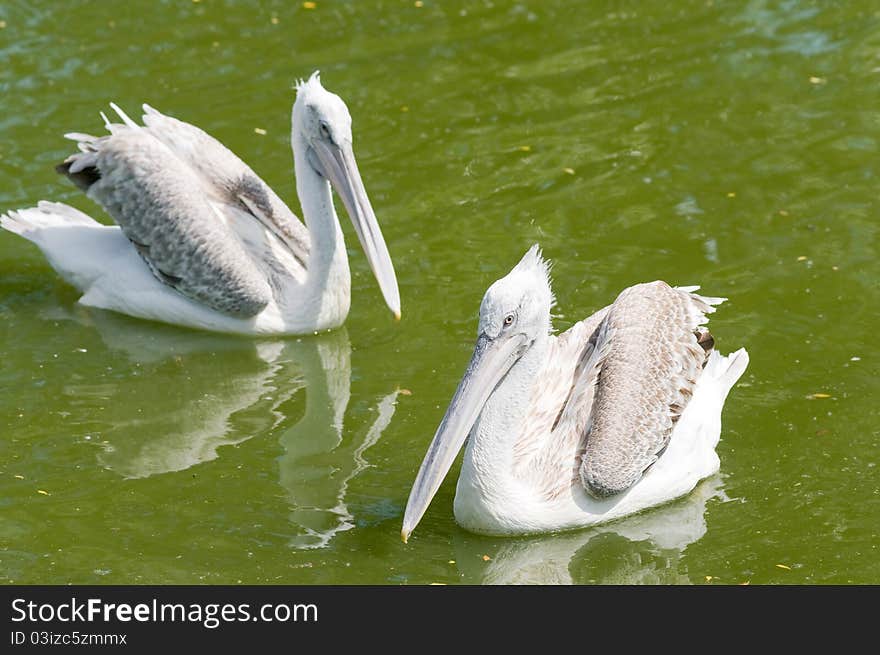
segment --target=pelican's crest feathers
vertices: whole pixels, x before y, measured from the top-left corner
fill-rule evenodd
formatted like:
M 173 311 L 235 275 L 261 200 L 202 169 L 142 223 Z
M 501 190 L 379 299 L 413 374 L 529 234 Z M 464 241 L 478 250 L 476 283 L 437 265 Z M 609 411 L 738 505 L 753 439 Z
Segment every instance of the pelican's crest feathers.
M 551 300 L 550 307 L 556 306 L 556 299 L 552 289 L 552 279 L 551 274 L 552 266 L 552 262 L 544 258 L 539 244 L 535 243 L 525 254 L 513 270 L 519 272 L 533 275 L 545 285 L 550 296 Z
M 298 94 L 312 90 L 324 90 L 320 80 L 320 71 L 316 69 L 307 80 L 299 79 L 296 83 L 295 88 Z

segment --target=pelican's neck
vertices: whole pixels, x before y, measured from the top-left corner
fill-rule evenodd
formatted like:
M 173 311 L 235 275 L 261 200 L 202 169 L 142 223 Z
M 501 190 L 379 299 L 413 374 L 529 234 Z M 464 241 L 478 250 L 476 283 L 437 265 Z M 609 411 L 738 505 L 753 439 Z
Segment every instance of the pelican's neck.
M 310 238 L 310 246 L 307 267 L 307 275 L 304 292 L 305 298 L 300 301 L 317 314 L 317 329 L 335 328 L 343 322 L 348 312 L 350 301 L 350 273 L 343 235 L 334 206 L 329 182 L 316 172 L 308 160 L 308 144 L 294 124 L 292 141 L 297 191 L 304 219 Z
M 514 365 L 492 393 L 482 411 L 470 435 L 465 452 L 460 480 L 469 479 L 469 484 L 476 484 L 483 492 L 498 493 L 513 481 L 514 463 L 513 459 L 514 445 L 519 434 L 534 391 L 534 386 L 545 363 L 551 340 L 555 338 L 548 333 L 543 333 Z

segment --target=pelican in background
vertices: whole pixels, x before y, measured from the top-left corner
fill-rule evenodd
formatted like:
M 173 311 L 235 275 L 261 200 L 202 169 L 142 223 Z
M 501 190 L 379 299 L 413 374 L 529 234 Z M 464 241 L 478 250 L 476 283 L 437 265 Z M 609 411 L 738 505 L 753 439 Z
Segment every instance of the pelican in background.
M 76 209 L 60 203 L 40 202 L 37 207 L 10 212 L 0 219 L 0 226 L 37 243 L 56 272 L 82 292 L 81 303 L 141 318 L 219 332 L 268 335 L 301 334 L 338 327 L 344 322 L 350 307 L 350 273 L 343 235 L 333 204 L 331 184 L 344 203 L 385 300 L 397 319 L 400 315 L 399 291 L 391 260 L 360 176 L 353 152 L 350 114 L 342 99 L 324 89 L 317 72 L 297 86 L 291 134 L 297 190 L 305 222 L 304 226 L 283 202 L 243 161 L 204 131 L 145 106 L 141 127 L 111 103 L 123 123 L 113 124 L 104 116 L 109 135 L 98 137 L 77 133 L 65 135 L 78 143 L 79 150 L 57 168 L 109 213 L 118 226 L 103 226 Z
M 466 439 L 466 447 L 454 501 L 455 520 L 464 528 L 482 534 L 505 535 L 538 533 L 590 526 L 625 516 L 689 493 L 698 481 L 718 471 L 720 462 L 715 450 L 720 435 L 722 407 L 729 391 L 748 366 L 748 354 L 743 348 L 725 357 L 713 349 L 714 340 L 705 328 L 706 315 L 725 299 L 696 295 L 697 287 L 672 287 L 660 281 L 628 287 L 611 304 L 557 336 L 551 334 L 550 308 L 555 304 L 547 264 L 535 244 L 508 275 L 492 284 L 482 299 L 479 316 L 478 337 L 472 358 L 421 464 L 405 509 L 402 536 L 405 543 L 419 522 Z

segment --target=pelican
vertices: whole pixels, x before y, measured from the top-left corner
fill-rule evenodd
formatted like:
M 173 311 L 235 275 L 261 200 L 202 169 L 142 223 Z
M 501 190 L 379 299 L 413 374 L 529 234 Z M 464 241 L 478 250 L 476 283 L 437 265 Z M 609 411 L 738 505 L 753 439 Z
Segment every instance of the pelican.
M 547 264 L 536 244 L 507 275 L 491 285 L 481 301 L 477 340 L 471 360 L 421 464 L 406 506 L 401 534 L 405 543 L 418 524 L 465 441 L 466 448 L 453 502 L 456 522 L 472 532 L 495 535 L 531 534 L 577 528 L 602 523 L 652 507 L 689 493 L 699 481 L 718 471 L 720 462 L 715 450 L 720 435 L 722 407 L 729 391 L 748 366 L 748 354 L 743 348 L 726 357 L 715 351 L 705 316 L 725 299 L 696 295 L 697 287 L 672 287 L 661 281 L 635 285 L 622 291 L 613 303 L 558 335 L 551 335 L 550 309 L 555 303 Z
M 117 226 L 105 226 L 66 204 L 41 201 L 36 207 L 9 212 L 0 219 L 0 226 L 37 244 L 55 270 L 82 293 L 80 303 L 147 319 L 218 332 L 267 335 L 302 334 L 338 327 L 344 322 L 350 307 L 350 273 L 343 235 L 333 204 L 331 185 L 343 201 L 385 300 L 396 318 L 400 318 L 400 296 L 391 260 L 360 175 L 353 152 L 350 113 L 341 98 L 323 88 L 317 71 L 306 81 L 299 81 L 292 111 L 291 141 L 298 194 L 305 222 L 301 222 L 282 201 L 241 159 L 201 129 L 163 114 L 145 104 L 142 127 L 111 102 L 122 123 L 112 123 L 102 114 L 109 135 L 98 137 L 73 132 L 64 136 L 77 142 L 79 150 L 57 167 L 115 220 Z

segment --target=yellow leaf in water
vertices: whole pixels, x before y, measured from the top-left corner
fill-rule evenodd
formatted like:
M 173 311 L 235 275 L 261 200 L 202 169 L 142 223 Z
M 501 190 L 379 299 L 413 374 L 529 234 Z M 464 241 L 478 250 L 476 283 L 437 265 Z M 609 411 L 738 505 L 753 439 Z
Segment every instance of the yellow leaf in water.
M 261 128 L 254 128 L 254 132 L 259 135 L 266 135 L 267 133 L 267 131 L 265 129 Z
M 810 76 L 809 80 L 811 84 L 824 84 L 826 81 L 826 79 L 821 77 L 815 76 Z
M 563 168 L 563 172 L 569 175 L 573 175 L 575 174 L 575 170 L 569 167 L 565 167 L 567 168 Z
M 407 105 L 403 105 L 400 107 L 400 111 L 403 113 L 405 113 L 409 111 L 409 107 Z
M 527 145 L 522 145 L 517 148 L 519 151 L 524 152 L 530 152 L 531 150 L 531 146 Z
M 446 586 L 446 583 L 440 582 L 432 582 L 431 581 L 430 586 Z
M 25 479 L 24 476 L 17 474 L 13 476 L 15 477 L 14 478 L 21 480 Z
M 791 567 L 783 564 L 776 564 L 775 566 L 778 568 L 786 570 L 792 570 Z
M 411 390 L 407 389 L 403 388 L 405 389 L 399 389 L 399 393 L 402 395 L 407 396 L 411 396 L 412 394 Z
M 726 194 L 728 198 L 734 198 L 736 195 L 736 193 L 734 192 L 729 192 Z
M 415 0 L 414 5 L 416 8 L 420 8 L 423 7 L 423 3 L 422 0 Z
M 829 394 L 823 393 L 814 393 L 809 397 L 816 399 L 825 399 L 833 397 Z
M 6 21 L 0 21 L 0 29 L 5 29 L 7 25 Z
M 455 564 L 455 560 L 449 560 L 448 563 L 451 564 Z
M 316 8 L 316 2 L 307 1 L 302 3 L 302 5 L 304 9 L 306 9 L 311 10 Z
M 49 492 L 39 489 L 38 488 L 37 493 L 43 495 L 48 496 L 50 495 Z
M 808 259 L 807 256 L 799 256 L 797 259 L 798 262 L 805 261 Z
M 482 557 L 483 561 L 490 561 L 491 559 L 491 557 L 487 555 L 484 554 Z
M 270 22 L 275 25 L 279 24 L 279 19 L 277 16 L 273 16 L 270 18 Z

